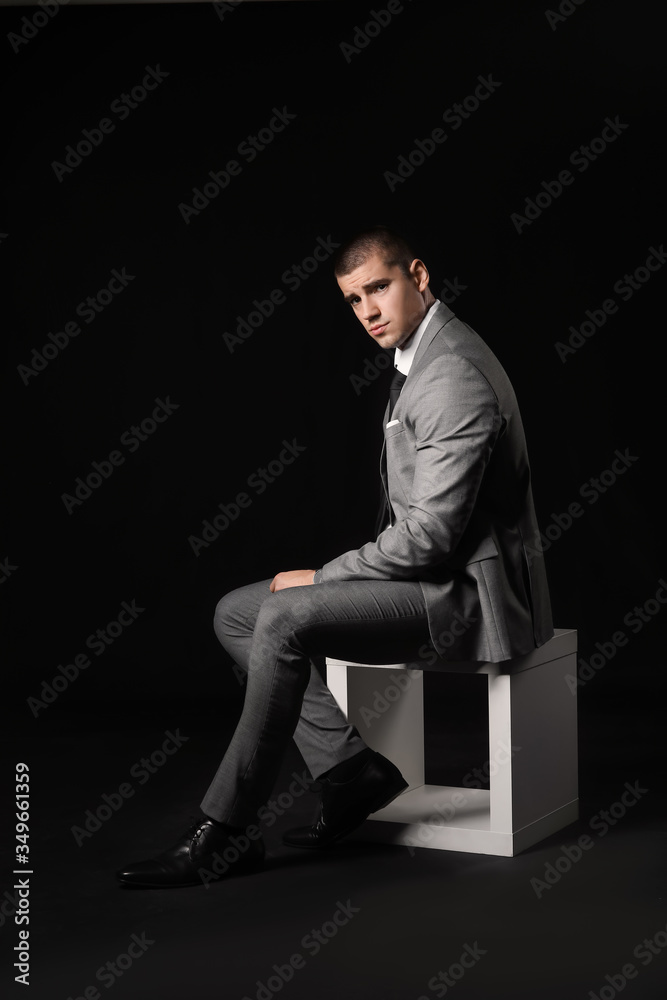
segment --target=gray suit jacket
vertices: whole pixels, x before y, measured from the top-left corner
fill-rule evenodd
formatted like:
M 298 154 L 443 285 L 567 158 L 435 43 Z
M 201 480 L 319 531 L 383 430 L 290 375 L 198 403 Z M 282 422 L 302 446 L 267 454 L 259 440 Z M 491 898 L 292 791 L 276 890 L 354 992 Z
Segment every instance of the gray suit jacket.
M 497 662 L 527 653 L 553 636 L 549 596 L 532 495 L 525 437 L 518 406 L 509 378 L 488 345 L 441 302 L 426 328 L 389 424 L 385 413 L 386 476 L 382 476 L 394 516 L 376 540 L 327 562 L 320 571 L 319 581 L 366 580 L 419 580 L 425 599 L 431 641 L 442 658 Z M 419 654 L 436 662 L 435 654 L 423 647 Z

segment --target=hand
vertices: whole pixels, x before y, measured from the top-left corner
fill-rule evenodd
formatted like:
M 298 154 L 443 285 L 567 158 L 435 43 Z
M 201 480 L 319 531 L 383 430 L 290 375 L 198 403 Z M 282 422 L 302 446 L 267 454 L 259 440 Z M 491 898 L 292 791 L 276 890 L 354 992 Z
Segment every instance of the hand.
M 273 579 L 270 585 L 270 592 L 276 592 L 291 587 L 307 585 L 313 584 L 313 578 L 316 570 L 311 569 L 307 570 L 297 570 L 278 573 Z

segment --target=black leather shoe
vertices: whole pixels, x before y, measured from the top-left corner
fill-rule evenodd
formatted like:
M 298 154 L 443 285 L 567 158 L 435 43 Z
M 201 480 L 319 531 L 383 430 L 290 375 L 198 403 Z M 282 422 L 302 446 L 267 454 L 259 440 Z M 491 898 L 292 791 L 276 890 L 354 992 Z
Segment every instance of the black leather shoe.
M 264 841 L 250 839 L 243 830 L 233 830 L 204 817 L 190 827 L 174 846 L 151 859 L 131 864 L 116 874 L 121 885 L 142 888 L 156 888 L 207 885 L 225 875 L 245 874 L 262 868 L 265 854 Z
M 377 811 L 397 797 L 408 785 L 396 766 L 381 754 L 375 752 L 355 777 L 343 782 L 321 778 L 322 792 L 319 813 L 314 825 L 288 830 L 283 836 L 283 843 L 290 846 L 309 848 L 326 848 L 354 830 L 372 813 Z

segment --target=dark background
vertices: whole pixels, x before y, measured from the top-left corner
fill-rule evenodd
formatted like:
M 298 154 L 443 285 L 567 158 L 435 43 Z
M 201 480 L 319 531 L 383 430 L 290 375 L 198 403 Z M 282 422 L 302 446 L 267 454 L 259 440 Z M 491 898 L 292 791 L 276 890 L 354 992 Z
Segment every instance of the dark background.
M 616 799 L 625 781 L 640 780 L 652 791 L 641 804 L 644 830 L 661 815 L 664 612 L 654 601 L 640 629 L 623 619 L 654 597 L 667 570 L 663 541 L 664 275 L 660 270 L 625 303 L 612 287 L 640 267 L 665 238 L 664 46 L 653 4 L 588 1 L 552 29 L 540 3 L 409 3 L 356 55 L 340 50 L 384 3 L 246 2 L 233 9 L 207 4 L 62 8 L 15 53 L 8 37 L 40 8 L 2 8 L 3 200 L 2 212 L 4 501 L 3 582 L 7 783 L 14 758 L 30 762 L 54 893 L 59 873 L 75 865 L 77 885 L 121 863 L 113 823 L 77 851 L 68 830 L 169 727 L 181 726 L 192 742 L 126 810 L 128 851 L 138 822 L 154 837 L 175 793 L 194 809 L 240 713 L 243 691 L 210 629 L 215 602 L 229 589 L 289 569 L 316 566 L 371 537 L 378 495 L 378 454 L 390 371 L 341 298 L 327 261 L 292 291 L 280 276 L 312 253 L 319 237 L 339 242 L 364 223 L 384 222 L 411 237 L 439 296 L 446 280 L 465 289 L 451 305 L 495 350 L 513 381 L 526 425 L 540 525 L 551 528 L 546 556 L 556 626 L 577 628 L 584 662 L 621 629 L 628 638 L 579 691 L 582 800 L 589 814 Z M 458 770 L 468 771 L 482 707 L 467 682 L 430 677 L 429 738 Z M 106 286 L 114 268 L 136 276 L 119 295 L 26 385 L 18 370 L 76 315 L 77 304 Z M 402 985 L 390 975 L 358 996 L 418 996 L 439 960 L 415 957 Z M 510 217 L 568 167 L 575 182 L 519 234 Z M 234 157 L 242 172 L 187 225 L 178 209 Z M 449 138 L 392 193 L 384 176 L 439 126 Z M 619 311 L 563 362 L 554 347 L 612 296 Z M 189 540 L 242 490 L 252 503 L 197 556 Z M 223 337 L 278 287 L 287 300 L 232 352 Z M 126 461 L 69 514 L 62 498 L 117 448 Z M 99 657 L 86 648 L 86 640 L 132 601 L 145 610 Z M 92 664 L 36 716 L 27 702 L 84 651 Z M 52 166 L 107 116 L 116 128 L 59 182 Z M 617 116 L 628 128 L 581 174 L 567 160 Z M 123 121 L 109 107 L 158 64 L 169 76 Z M 441 117 L 490 74 L 501 86 L 455 131 Z M 166 397 L 179 407 L 133 454 L 119 440 Z M 297 117 L 250 163 L 236 149 L 284 107 Z M 77 958 L 77 943 L 60 956 L 63 998 L 92 981 L 96 960 Z M 247 486 L 249 475 L 278 457 L 286 439 L 305 449 L 261 494 Z M 582 951 L 576 980 L 582 995 L 602 985 L 615 960 Z M 628 469 L 591 504 L 579 490 L 610 467 L 617 450 L 635 456 Z M 238 996 L 290 951 L 288 944 L 240 975 L 228 995 Z M 45 898 L 42 931 L 82 927 Z M 493 974 L 498 996 L 522 996 L 509 963 L 507 978 Z M 584 513 L 558 536 L 557 519 L 575 501 Z M 616 949 L 626 959 L 640 935 L 631 928 Z M 646 972 L 632 995 L 653 997 Z M 348 944 L 355 973 L 365 945 Z M 194 978 L 191 996 L 211 994 Z M 576 910 L 573 899 L 560 914 L 565 923 Z M 128 978 L 115 993 L 140 988 Z M 311 988 L 323 992 L 322 966 Z M 538 977 L 522 986 L 533 997 Z M 468 980 L 456 995 L 474 995 Z M 536 978 L 544 961 L 533 951 Z

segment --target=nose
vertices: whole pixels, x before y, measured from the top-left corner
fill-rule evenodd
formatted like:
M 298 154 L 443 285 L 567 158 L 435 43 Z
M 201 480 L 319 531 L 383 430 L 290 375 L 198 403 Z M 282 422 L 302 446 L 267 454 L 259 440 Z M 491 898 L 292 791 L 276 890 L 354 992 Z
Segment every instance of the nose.
M 368 322 L 378 317 L 380 312 L 376 305 L 370 297 L 367 297 L 362 303 L 361 312 L 364 320 Z

